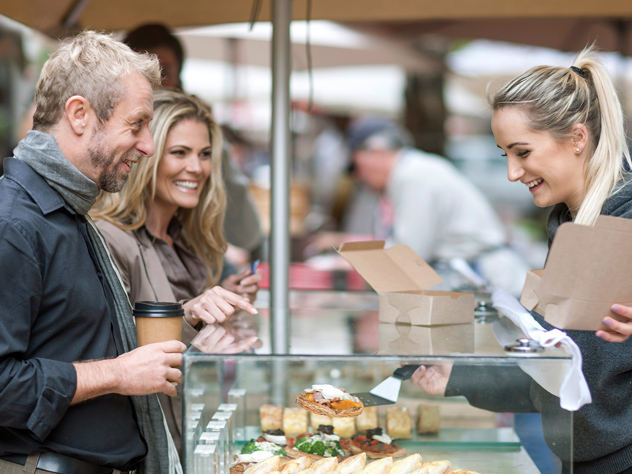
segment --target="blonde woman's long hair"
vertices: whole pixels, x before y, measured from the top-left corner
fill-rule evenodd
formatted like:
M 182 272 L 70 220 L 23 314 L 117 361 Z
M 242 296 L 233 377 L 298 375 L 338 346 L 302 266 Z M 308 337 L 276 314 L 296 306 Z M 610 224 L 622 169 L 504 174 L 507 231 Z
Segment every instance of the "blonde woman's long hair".
M 212 286 L 218 283 L 223 264 L 223 256 L 226 250 L 226 243 L 223 230 L 226 205 L 226 197 L 221 170 L 222 137 L 220 128 L 212 118 L 208 107 L 196 98 L 174 90 L 159 90 L 154 92 L 154 116 L 150 124 L 150 130 L 155 143 L 155 151 L 154 156 L 140 160 L 138 164 L 132 168 L 127 182 L 119 193 L 101 193 L 91 213 L 92 218 L 107 221 L 124 230 L 131 231 L 139 228 L 146 223 L 148 209 L 155 197 L 157 169 L 163 153 L 168 134 L 174 125 L 183 120 L 194 120 L 207 125 L 211 142 L 211 173 L 201 192 L 198 205 L 191 209 L 179 208 L 175 215 L 183 227 L 184 237 L 195 253 L 204 262 L 208 273 L 207 286 Z
M 573 138 L 572 131 L 575 124 L 584 124 L 589 132 L 587 151 L 590 157 L 585 170 L 585 181 L 584 198 L 576 214 L 575 223 L 586 225 L 594 225 L 604 203 L 616 190 L 625 173 L 624 162 L 632 169 L 625 133 L 623 111 L 613 83 L 603 66 L 599 61 L 595 46 L 591 45 L 583 50 L 574 61 L 573 68 L 544 66 L 534 67 L 511 81 L 488 99 L 494 112 L 506 107 L 518 107 L 526 113 L 529 129 L 538 132 L 548 132 L 558 142 Z

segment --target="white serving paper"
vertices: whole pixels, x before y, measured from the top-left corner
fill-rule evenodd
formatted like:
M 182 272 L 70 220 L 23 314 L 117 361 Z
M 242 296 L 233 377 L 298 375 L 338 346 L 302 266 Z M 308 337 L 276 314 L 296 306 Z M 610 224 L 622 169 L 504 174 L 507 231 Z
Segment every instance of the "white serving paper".
M 559 343 L 564 351 L 571 356 L 571 361 L 561 369 L 560 364 L 543 364 L 543 360 L 535 360 L 527 358 L 518 362 L 521 369 L 546 390 L 560 398 L 560 405 L 564 410 L 575 411 L 592 401 L 589 389 L 582 370 L 582 355 L 576 343 L 564 332 L 558 329 L 546 331 L 519 302 L 516 298 L 505 291 L 497 288 L 492 295 L 492 303 L 495 308 L 522 330 L 525 336 L 536 341 L 544 347 L 554 346 Z

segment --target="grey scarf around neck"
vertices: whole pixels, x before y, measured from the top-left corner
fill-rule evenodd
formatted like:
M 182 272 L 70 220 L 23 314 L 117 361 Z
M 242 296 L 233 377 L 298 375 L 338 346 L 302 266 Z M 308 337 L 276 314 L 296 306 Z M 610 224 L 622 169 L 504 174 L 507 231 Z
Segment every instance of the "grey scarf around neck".
M 106 243 L 87 213 L 95 203 L 99 190 L 98 186 L 70 163 L 60 150 L 54 136 L 37 131 L 28 131 L 25 139 L 20 142 L 14 151 L 14 156 L 27 164 L 46 180 L 49 185 L 58 192 L 73 210 L 86 218 L 88 235 L 97 258 L 98 263 L 112 292 L 124 348 L 126 352 L 137 347 L 136 333 L 129 300 L 117 269 L 112 260 Z M 182 472 L 174 445 L 166 427 L 163 413 L 156 395 L 131 397 L 141 431 L 148 445 L 148 454 L 138 469 L 139 474 L 170 474 Z
M 54 137 L 48 134 L 33 130 L 27 132 L 26 138 L 19 143 L 13 152 L 16 158 L 26 163 L 45 179 L 50 186 L 57 191 L 72 208 L 80 215 L 86 215 L 94 204 L 99 193 L 98 185 L 80 172 L 62 153 Z

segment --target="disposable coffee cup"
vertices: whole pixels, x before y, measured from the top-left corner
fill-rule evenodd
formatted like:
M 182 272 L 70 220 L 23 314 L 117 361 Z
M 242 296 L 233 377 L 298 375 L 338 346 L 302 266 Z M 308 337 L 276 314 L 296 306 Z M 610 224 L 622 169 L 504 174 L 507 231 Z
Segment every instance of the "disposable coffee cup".
M 184 315 L 184 311 L 181 303 L 163 302 L 142 301 L 135 303 L 133 314 L 136 320 L 136 326 L 138 346 L 171 340 L 176 340 L 180 341 L 182 336 L 182 319 Z

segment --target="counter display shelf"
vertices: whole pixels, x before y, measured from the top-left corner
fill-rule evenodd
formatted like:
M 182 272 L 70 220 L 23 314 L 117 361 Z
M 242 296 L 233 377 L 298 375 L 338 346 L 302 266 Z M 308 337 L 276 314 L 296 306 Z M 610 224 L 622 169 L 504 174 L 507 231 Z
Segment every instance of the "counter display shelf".
M 246 442 L 262 435 L 260 407 L 267 405 L 283 408 L 281 422 L 286 421 L 286 436 L 292 436 L 290 418 L 296 416 L 299 431 L 313 433 L 308 413 L 296 404 L 296 396 L 314 384 L 331 384 L 352 393 L 367 392 L 387 378 L 402 365 L 409 364 L 443 367 L 465 367 L 488 372 L 487 379 L 481 379 L 480 393 L 493 391 L 501 396 L 514 397 L 516 387 L 508 386 L 504 374 L 507 369 L 529 366 L 548 370 L 564 370 L 571 358 L 560 349 L 548 348 L 540 352 L 521 354 L 509 352 L 497 340 L 517 339 L 522 334 L 505 318 L 487 318 L 473 323 L 428 329 L 378 323 L 372 297 L 352 300 L 356 309 L 344 309 L 344 297 L 328 298 L 324 292 L 320 301 L 335 307 L 292 309 L 291 354 L 271 356 L 266 338 L 269 313 L 263 309 L 257 317 L 243 316 L 236 318 L 235 338 L 247 327 L 248 334 L 258 330 L 262 340 L 261 346 L 247 353 L 231 354 L 210 354 L 204 352 L 204 344 L 194 344 L 187 349 L 184 358 L 184 397 L 185 473 L 228 474 L 230 466 Z M 389 409 L 396 408 L 405 413 L 411 426 L 409 436 L 393 436 L 408 454 L 419 453 L 424 461 L 450 460 L 452 467 L 482 474 L 537 473 L 559 473 L 558 461 L 540 447 L 537 454 L 516 430 L 514 413 L 497 413 L 470 406 L 465 398 L 428 395 L 409 381 L 403 381 L 396 404 L 377 407 L 377 425 L 386 431 L 392 428 L 387 422 Z M 553 434 L 558 441 L 557 452 L 561 457 L 572 459 L 572 412 L 563 412 Z M 420 433 L 419 413 L 425 413 L 425 406 L 439 416 L 430 433 Z M 344 438 L 362 428 L 357 421 L 344 428 L 333 427 Z M 305 414 L 292 415 L 288 407 Z M 300 295 L 294 294 L 292 302 L 300 301 Z

